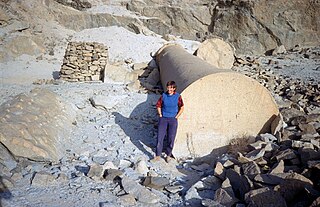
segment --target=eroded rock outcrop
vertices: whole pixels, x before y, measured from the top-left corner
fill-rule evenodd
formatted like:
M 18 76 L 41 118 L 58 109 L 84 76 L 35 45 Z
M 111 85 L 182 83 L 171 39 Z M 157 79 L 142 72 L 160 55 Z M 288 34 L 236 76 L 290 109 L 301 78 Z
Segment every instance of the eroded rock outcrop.
M 27 94 L 21 94 L 16 96 L 10 101 L 4 103 L 0 108 L 1 119 L 0 122 L 0 142 L 16 157 L 25 157 L 33 160 L 46 161 L 56 161 L 63 156 L 65 148 L 65 143 L 70 142 L 68 139 L 68 134 L 70 133 L 75 116 L 73 109 L 67 104 L 62 101 L 56 94 L 48 90 L 36 88 Z
M 5 50 L 0 50 L 0 60 L 27 53 L 32 55 L 51 52 L 54 46 L 51 41 L 57 37 L 63 38 L 56 28 L 61 26 L 67 29 L 78 31 L 90 28 L 114 26 L 115 25 L 124 27 L 138 33 L 149 35 L 159 34 L 164 36 L 173 35 L 188 39 L 204 40 L 208 38 L 217 36 L 234 45 L 237 54 L 259 54 L 270 53 L 282 45 L 288 49 L 292 48 L 296 45 L 314 46 L 318 45 L 320 37 L 319 27 L 320 17 L 320 2 L 306 0 L 289 2 L 284 0 L 272 2 L 265 0 L 247 0 L 227 1 L 223 0 L 205 1 L 144 1 L 136 0 L 119 2 L 118 6 L 128 10 L 128 15 L 104 12 L 95 13 L 86 11 L 91 5 L 87 1 L 79 0 L 49 0 L 41 2 L 29 1 L 18 1 L 0 2 L 0 27 L 6 33 L 15 35 L 1 35 L 0 37 L 3 41 Z M 13 38 L 18 38 L 24 44 L 31 47 L 24 47 L 14 44 Z M 10 43 L 19 48 L 18 50 L 11 49 Z
M 142 1 L 134 0 L 129 2 L 127 8 L 148 17 L 153 18 L 143 20 L 145 25 L 151 30 L 163 35 L 169 33 L 192 39 L 197 38 L 201 40 L 214 35 L 221 37 L 234 45 L 238 54 L 252 54 L 256 53 L 261 54 L 274 49 L 283 44 L 287 48 L 293 48 L 296 44 L 305 45 L 318 45 L 320 36 L 319 27 L 320 17 L 320 2 L 307 0 L 299 1 L 286 1 L 284 0 L 271 2 L 266 0 L 244 0 L 228 1 L 224 0 L 206 1 L 195 1 L 171 2 L 166 5 L 161 1 Z

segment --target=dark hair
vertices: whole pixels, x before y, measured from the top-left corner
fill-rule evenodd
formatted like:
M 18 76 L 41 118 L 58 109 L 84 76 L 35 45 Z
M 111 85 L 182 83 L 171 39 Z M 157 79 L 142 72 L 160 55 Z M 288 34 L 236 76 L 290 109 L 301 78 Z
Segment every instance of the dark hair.
M 172 87 L 176 89 L 177 87 L 175 81 L 168 81 L 166 85 L 167 86 L 174 86 Z

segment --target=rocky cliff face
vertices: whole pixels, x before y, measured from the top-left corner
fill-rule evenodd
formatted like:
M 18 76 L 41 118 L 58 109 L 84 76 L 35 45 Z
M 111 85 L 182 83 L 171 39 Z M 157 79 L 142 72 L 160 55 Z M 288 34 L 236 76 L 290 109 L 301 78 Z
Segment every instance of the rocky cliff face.
M 9 57 L 14 57 L 24 54 L 36 55 L 42 53 L 49 52 L 53 39 L 59 36 L 58 27 L 75 31 L 79 31 L 87 28 L 104 27 L 114 25 L 122 26 L 132 30 L 137 33 L 144 33 L 149 35 L 153 32 L 161 35 L 172 34 L 186 39 L 203 40 L 216 35 L 235 46 L 237 54 L 264 54 L 283 44 L 287 50 L 297 45 L 304 46 L 315 46 L 320 44 L 320 2 L 315 0 L 300 0 L 294 1 L 276 0 L 237 0 L 233 1 L 221 0 L 192 1 L 188 0 L 170 1 L 155 0 L 149 1 L 134 0 L 128 1 L 115 1 L 109 2 L 104 5 L 98 4 L 96 0 L 86 1 L 62 1 L 48 0 L 39 2 L 33 1 L 24 2 L 13 0 L 11 1 L 0 2 L 0 37 L 4 46 L 0 54 L 0 59 L 4 60 Z M 122 10 L 127 10 L 126 15 L 107 11 L 101 12 L 92 12 L 91 6 L 96 8 L 106 6 L 116 6 Z M 152 32 L 145 33 L 146 29 L 151 30 Z
M 139 13 L 150 18 L 143 20 L 144 24 L 153 31 L 160 34 L 171 33 L 176 35 L 180 35 L 185 38 L 202 40 L 212 36 L 219 36 L 232 43 L 240 54 L 252 54 L 256 53 L 261 54 L 273 49 L 278 46 L 283 45 L 287 48 L 292 48 L 296 45 L 318 45 L 320 38 L 320 16 L 320 2 L 313 0 L 287 1 L 283 0 L 278 1 L 254 0 L 242 0 L 228 1 L 224 0 L 212 1 L 172 1 L 171 5 L 166 6 L 160 1 L 143 1 L 134 0 L 127 4 L 128 9 Z
M 288 1 L 283 0 L 271 1 L 258 0 L 256 1 L 235 1 L 231 4 L 225 4 L 221 0 L 215 8 L 215 13 L 213 16 L 214 27 L 212 29 L 213 34 L 224 37 L 228 41 L 233 43 L 240 53 L 263 53 L 283 44 L 287 48 L 292 48 L 296 45 L 318 45 L 320 37 L 320 5 L 319 1 L 310 0 Z

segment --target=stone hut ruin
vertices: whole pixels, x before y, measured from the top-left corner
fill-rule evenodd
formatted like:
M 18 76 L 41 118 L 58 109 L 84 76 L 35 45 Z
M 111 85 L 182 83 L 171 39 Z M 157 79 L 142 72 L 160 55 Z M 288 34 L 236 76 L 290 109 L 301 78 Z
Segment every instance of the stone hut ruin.
M 61 67 L 60 74 L 60 79 L 71 82 L 96 81 L 103 80 L 103 72 L 108 59 L 108 49 L 102 44 L 95 42 L 70 42 L 67 47 L 64 58 L 63 63 Z

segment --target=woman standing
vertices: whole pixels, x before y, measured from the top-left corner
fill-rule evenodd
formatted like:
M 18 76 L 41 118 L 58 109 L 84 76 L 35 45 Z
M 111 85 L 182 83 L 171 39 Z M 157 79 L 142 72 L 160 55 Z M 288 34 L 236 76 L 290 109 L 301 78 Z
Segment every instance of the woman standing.
M 166 135 L 168 139 L 168 145 L 165 150 L 166 155 L 165 159 L 168 163 L 172 157 L 172 152 L 178 125 L 177 119 L 182 113 L 184 109 L 184 106 L 182 98 L 180 94 L 176 92 L 176 84 L 173 80 L 166 83 L 167 90 L 159 99 L 156 105 L 157 110 L 159 117 L 157 140 L 156 156 L 151 161 L 159 161 L 163 148 L 163 142 Z

